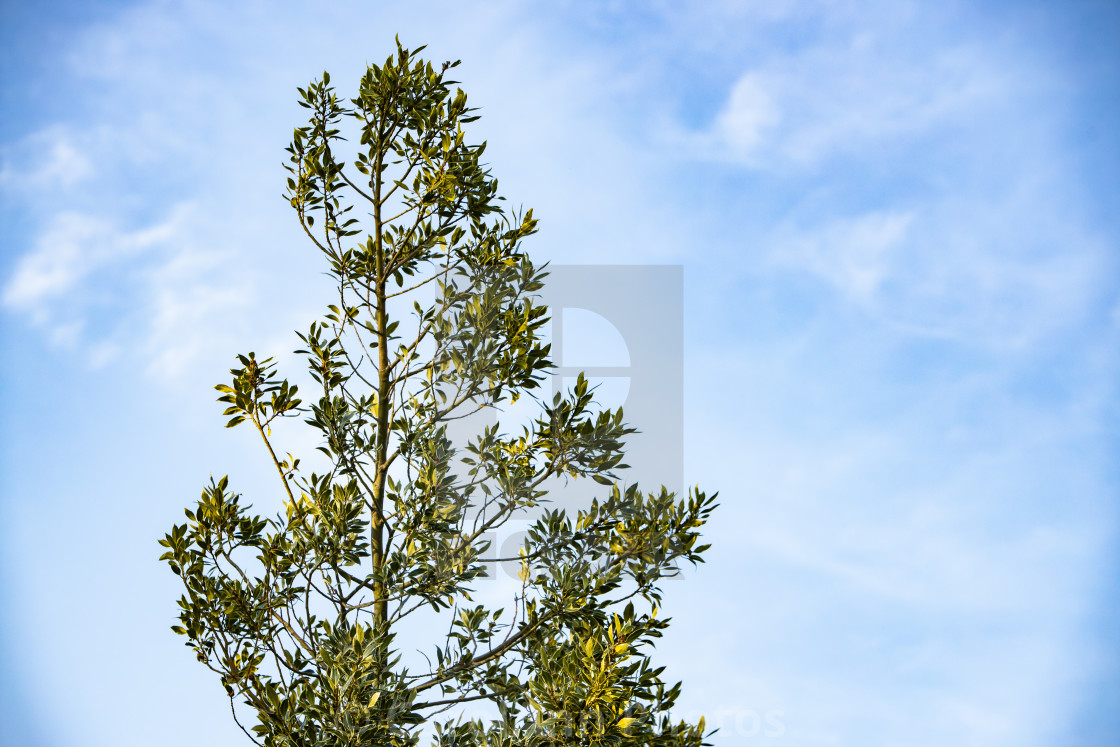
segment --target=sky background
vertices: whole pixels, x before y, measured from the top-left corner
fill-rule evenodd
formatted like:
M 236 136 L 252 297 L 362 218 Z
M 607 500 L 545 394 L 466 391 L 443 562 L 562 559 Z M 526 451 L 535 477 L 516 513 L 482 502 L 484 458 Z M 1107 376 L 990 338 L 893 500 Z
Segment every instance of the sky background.
M 685 684 L 680 713 L 720 727 L 714 745 L 1104 745 L 1120 740 L 1120 89 L 1120 7 L 1111 2 L 559 2 L 555 3 L 33 2 L 4 0 L 0 14 L 0 322 L 3 326 L 0 553 L 0 743 L 33 747 L 242 744 L 220 687 L 170 632 L 180 591 L 155 544 L 211 475 L 229 474 L 250 500 L 268 506 L 267 465 L 248 431 L 223 429 L 213 390 L 240 351 L 286 355 L 326 301 L 327 282 L 282 197 L 284 148 L 303 115 L 294 90 L 327 69 L 342 92 L 392 51 L 394 34 L 438 60 L 462 59 L 458 77 L 483 116 L 475 127 L 508 200 L 534 208 L 542 230 L 528 245 L 535 258 L 561 263 L 684 265 L 685 478 L 721 495 L 708 563 L 669 587 L 664 610 L 675 619 L 655 659 Z

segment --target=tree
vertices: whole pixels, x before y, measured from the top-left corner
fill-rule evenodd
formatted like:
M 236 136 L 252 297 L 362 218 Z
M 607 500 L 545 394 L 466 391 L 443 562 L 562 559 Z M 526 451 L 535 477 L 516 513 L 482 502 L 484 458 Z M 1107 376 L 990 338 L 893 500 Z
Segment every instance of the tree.
M 700 562 L 699 530 L 716 504 L 697 488 L 681 499 L 663 488 L 649 494 L 619 480 L 624 438 L 632 431 L 620 411 L 599 411 L 582 375 L 572 390 L 547 399 L 537 392 L 552 364 L 540 330 L 549 317 L 535 296 L 547 275 L 521 250 L 522 241 L 537 230 L 531 211 L 507 214 L 482 158 L 485 145 L 467 145 L 462 126 L 478 118 L 446 72 L 458 62 L 437 69 L 397 43 L 396 55 L 367 69 L 354 99 L 341 102 L 326 75 L 298 92 L 311 117 L 291 141 L 287 195 L 307 236 L 327 258 L 338 301 L 299 337 L 316 391 L 315 402 L 303 408 L 296 386 L 279 377 L 275 361 L 242 354 L 229 384 L 218 385 L 229 428 L 247 423 L 259 434 L 278 475 L 284 511 L 268 519 L 251 513 L 225 477 L 210 481 L 197 505 L 161 540 L 163 559 L 185 584 L 176 631 L 201 661 L 219 676 L 239 725 L 254 742 L 272 746 L 416 744 L 426 727 L 437 745 L 605 744 L 694 746 L 702 744 L 704 725 L 670 721 L 669 712 L 681 685 L 666 686 L 648 654 L 669 621 L 658 616 L 661 580 L 676 574 L 678 561 Z M 471 595 L 487 572 L 488 534 L 517 516 L 533 519 L 517 557 L 497 559 L 520 567 L 508 610 L 475 603 Z M 523 395 L 537 400 L 540 416 L 516 434 L 491 424 L 458 444 L 449 436 L 448 425 L 480 409 L 506 407 Z M 308 473 L 290 453 L 281 458 L 272 425 L 299 415 L 322 435 L 323 471 Z M 573 515 L 549 506 L 544 481 L 557 476 L 601 482 L 604 495 Z M 447 632 L 410 665 L 395 640 L 417 620 L 446 619 Z M 488 706 L 489 718 L 465 718 L 459 708 Z M 346 125 L 357 139 L 357 152 L 344 159 Z M 351 214 L 356 203 L 370 214 L 361 221 Z

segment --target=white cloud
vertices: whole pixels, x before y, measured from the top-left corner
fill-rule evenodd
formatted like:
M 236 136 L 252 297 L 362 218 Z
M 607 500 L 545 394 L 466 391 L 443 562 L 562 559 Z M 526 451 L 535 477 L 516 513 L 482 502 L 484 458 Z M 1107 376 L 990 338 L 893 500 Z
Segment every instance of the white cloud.
M 905 22 L 895 18 L 876 25 L 854 23 L 846 12 L 825 12 L 819 37 L 799 46 L 760 47 L 725 90 L 723 103 L 705 127 L 668 126 L 662 136 L 684 158 L 731 163 L 783 174 L 812 173 L 844 157 L 891 159 L 895 166 L 900 149 L 928 146 L 964 131 L 982 133 L 1030 130 L 1019 121 L 1001 131 L 1000 124 L 1018 114 L 1013 110 L 1033 91 L 1054 84 L 1040 72 L 1031 68 L 1007 69 L 1007 49 L 961 40 L 951 46 L 914 42 L 908 29 L 891 27 Z M 781 22 L 772 27 L 780 34 Z
M 814 166 L 834 156 L 875 149 L 886 151 L 932 137 L 939 138 L 954 127 L 970 125 L 981 112 L 995 112 L 1006 100 L 1014 84 L 997 68 L 998 63 L 976 48 L 962 47 L 928 55 L 910 54 L 861 38 L 849 47 L 817 49 L 803 57 L 777 61 L 774 75 L 781 81 L 782 103 L 789 113 L 789 125 L 776 145 L 774 157 L 799 166 Z
M 2 299 L 5 306 L 31 312 L 41 316 L 44 312 L 40 305 L 43 300 L 66 291 L 88 270 L 88 246 L 109 231 L 104 222 L 88 216 L 73 214 L 58 215 L 53 223 L 36 243 L 36 247 L 18 262 L 14 275 L 4 287 Z
M 781 121 L 781 112 L 775 102 L 764 77 L 755 73 L 747 73 L 742 76 L 733 87 L 724 107 L 716 118 L 714 129 L 718 135 L 717 142 L 726 147 L 736 159 L 748 160 L 759 147 L 768 131 Z
M 903 333 L 920 337 L 934 337 L 1004 350 L 1028 348 L 1082 324 L 1109 301 L 1117 261 L 1106 238 L 1084 223 L 1074 210 L 1055 205 L 1053 195 L 1065 188 L 1065 177 L 1055 176 L 1023 182 L 1005 191 L 983 188 L 931 194 L 919 201 L 907 195 L 905 207 L 891 205 L 894 199 L 884 197 L 885 206 L 836 216 L 822 216 L 809 209 L 770 229 L 763 254 L 773 282 L 780 282 L 782 273 L 803 273 L 822 280 L 840 302 L 853 305 Z M 1001 180 L 1013 181 L 1018 173 L 1032 170 L 1029 162 L 1005 174 Z
M 68 189 L 94 176 L 94 167 L 77 138 L 63 126 L 52 126 L 36 132 L 13 144 L 0 148 L 0 187 L 16 198 L 27 196 L 28 191 Z
M 85 326 L 85 320 L 77 320 L 55 324 L 49 331 L 48 339 L 52 344 L 62 348 L 72 349 L 76 347 L 80 340 L 80 336 Z
M 233 351 L 229 319 L 246 316 L 256 296 L 251 280 L 223 279 L 220 273 L 221 261 L 216 254 L 187 249 L 173 256 L 148 275 L 146 304 L 148 321 L 144 329 L 146 371 L 155 378 L 163 381 L 176 376 L 201 357 L 219 347 L 226 352 Z
M 808 233 L 794 233 L 790 236 L 776 239 L 772 259 L 777 265 L 797 268 L 818 276 L 849 300 L 866 304 L 875 299 L 883 282 L 891 271 L 892 255 L 908 238 L 907 233 L 914 217 L 912 213 L 886 212 L 873 212 L 851 218 L 838 220 Z
M 132 231 L 119 229 L 106 219 L 80 213 L 64 212 L 51 217 L 49 224 L 36 240 L 33 249 L 18 261 L 13 275 L 5 285 L 2 294 L 3 306 L 29 314 L 33 319 L 43 320 L 50 316 L 52 302 L 71 291 L 91 273 L 168 243 L 182 227 L 190 212 L 189 204 L 175 207 L 163 222 Z
M 145 369 L 162 380 L 181 372 L 187 364 L 196 360 L 231 309 L 243 304 L 250 295 L 247 283 L 223 275 L 217 253 L 199 249 L 200 237 L 191 227 L 199 221 L 199 211 L 189 202 L 173 206 L 160 221 L 127 230 L 109 219 L 75 212 L 65 212 L 52 216 L 28 253 L 18 260 L 0 298 L 5 308 L 22 315 L 42 331 L 49 344 L 80 352 L 91 369 L 103 368 L 127 350 L 143 354 Z
M 93 370 L 97 370 L 103 368 L 109 364 L 121 354 L 122 350 L 120 345 L 110 342 L 101 342 L 92 345 L 88 355 L 88 365 Z

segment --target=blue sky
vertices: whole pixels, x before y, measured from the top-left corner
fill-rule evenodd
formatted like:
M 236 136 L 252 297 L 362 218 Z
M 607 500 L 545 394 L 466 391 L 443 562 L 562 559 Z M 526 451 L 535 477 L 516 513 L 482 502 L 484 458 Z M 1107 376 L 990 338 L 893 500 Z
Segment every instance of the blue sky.
M 393 34 L 441 59 L 463 59 L 459 78 L 484 117 L 476 125 L 504 194 L 542 219 L 533 254 L 556 263 L 682 264 L 685 272 L 685 478 L 722 494 L 709 563 L 670 588 L 665 609 L 675 622 L 656 657 L 686 683 L 681 715 L 706 713 L 719 745 L 986 745 L 1109 744 L 1120 735 L 1120 544 L 1120 42 L 1120 13 L 1111 2 L 774 2 L 429 4 L 252 2 L 4 3 L 0 47 L 0 321 L 3 325 L 3 491 L 0 513 L 0 718 L 6 743 L 38 746 L 241 744 L 220 690 L 169 631 L 178 591 L 154 544 L 211 474 L 229 474 L 267 505 L 265 463 L 244 432 L 223 430 L 211 389 L 240 350 L 286 353 L 325 300 L 318 258 L 301 240 L 282 194 L 284 146 L 301 117 L 294 90 L 326 68 L 342 89 L 391 51 Z

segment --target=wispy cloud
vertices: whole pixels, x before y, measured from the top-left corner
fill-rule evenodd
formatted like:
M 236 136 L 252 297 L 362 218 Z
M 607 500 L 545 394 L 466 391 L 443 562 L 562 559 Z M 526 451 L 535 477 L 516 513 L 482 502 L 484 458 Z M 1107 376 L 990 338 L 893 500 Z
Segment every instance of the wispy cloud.
M 871 315 L 918 336 L 929 336 L 1009 350 L 1052 339 L 1054 334 L 1102 315 L 1115 289 L 1113 281 L 1116 261 L 1107 241 L 1071 215 L 1057 220 L 1046 212 L 1051 199 L 1048 189 L 969 197 L 944 195 L 905 210 L 875 210 L 838 218 L 808 217 L 805 225 L 793 222 L 776 227 L 768 242 L 768 257 L 773 269 L 811 274 L 833 290 L 839 299 L 857 305 Z
M 190 213 L 190 205 L 179 205 L 162 222 L 135 230 L 120 230 L 105 219 L 83 214 L 65 212 L 55 216 L 37 239 L 34 249 L 17 262 L 14 274 L 2 290 L 3 305 L 27 314 L 40 323 L 51 317 L 51 306 L 92 273 L 129 260 L 137 255 L 168 244 L 182 229 Z
M 736 81 L 727 95 L 727 99 L 708 128 L 690 133 L 682 133 L 677 136 L 678 142 L 698 157 L 719 162 L 735 162 L 755 166 L 767 159 L 763 152 L 769 149 L 783 119 L 783 111 L 777 102 L 773 83 L 766 75 L 752 71 L 744 74 Z
M 835 10 L 825 11 L 813 42 L 757 52 L 722 91 L 722 103 L 705 122 L 690 127 L 681 123 L 665 128 L 663 143 L 686 162 L 713 163 L 757 191 L 753 199 L 778 208 L 773 214 L 744 223 L 740 231 L 721 235 L 717 244 L 751 234 L 766 250 L 747 252 L 748 246 L 728 245 L 724 259 L 741 267 L 752 262 L 775 283 L 789 271 L 812 277 L 844 302 L 909 334 L 1009 350 L 1028 347 L 1092 318 L 1101 319 L 1116 293 L 1117 252 L 1082 209 L 1087 197 L 1069 163 L 1057 156 L 1064 114 L 1058 105 L 1069 83 L 1009 37 L 996 37 L 984 45 L 963 35 L 946 42 L 914 37 L 915 9 L 889 13 L 881 24 Z
M 148 313 L 143 335 L 147 372 L 159 381 L 173 378 L 199 361 L 213 357 L 215 348 L 225 345 L 232 349 L 234 335 L 229 332 L 238 325 L 222 325 L 221 321 L 249 314 L 256 296 L 253 282 L 222 282 L 220 256 L 184 249 L 148 273 L 144 295 Z
M 999 53 L 963 40 L 948 48 L 930 43 L 915 45 L 910 35 L 888 27 L 858 27 L 839 14 L 831 20 L 833 27 L 814 44 L 769 51 L 740 72 L 725 92 L 723 103 L 707 125 L 697 128 L 671 127 L 666 130 L 667 143 L 696 158 L 742 164 L 769 171 L 792 172 L 816 171 L 839 158 L 891 158 L 920 141 L 943 140 L 960 128 L 973 129 L 978 121 L 1002 114 L 1027 85 L 1053 85 L 1037 71 L 1008 72 Z
M 878 297 L 882 285 L 893 273 L 893 267 L 899 260 L 892 255 L 908 240 L 907 232 L 913 218 L 913 213 L 874 212 L 846 219 L 840 219 L 809 233 L 798 233 L 775 240 L 773 259 L 776 265 L 795 268 L 816 275 L 845 298 L 858 303 L 869 304 Z
M 38 234 L 32 250 L 18 260 L 0 295 L 3 306 L 41 330 L 52 345 L 81 351 L 90 368 L 102 368 L 128 348 L 134 357 L 142 353 L 145 369 L 160 380 L 176 376 L 213 345 L 213 329 L 222 327 L 220 320 L 252 300 L 254 282 L 242 273 L 231 275 L 217 252 L 204 248 L 201 235 L 190 227 L 200 218 L 196 205 L 182 202 L 168 210 L 160 221 L 134 228 L 123 228 L 108 218 L 67 211 L 53 216 Z
M 70 188 L 92 176 L 94 172 L 93 164 L 83 152 L 75 137 L 63 126 L 53 126 L 36 132 L 19 142 L 0 147 L 0 189 L 17 199 L 19 193 Z

